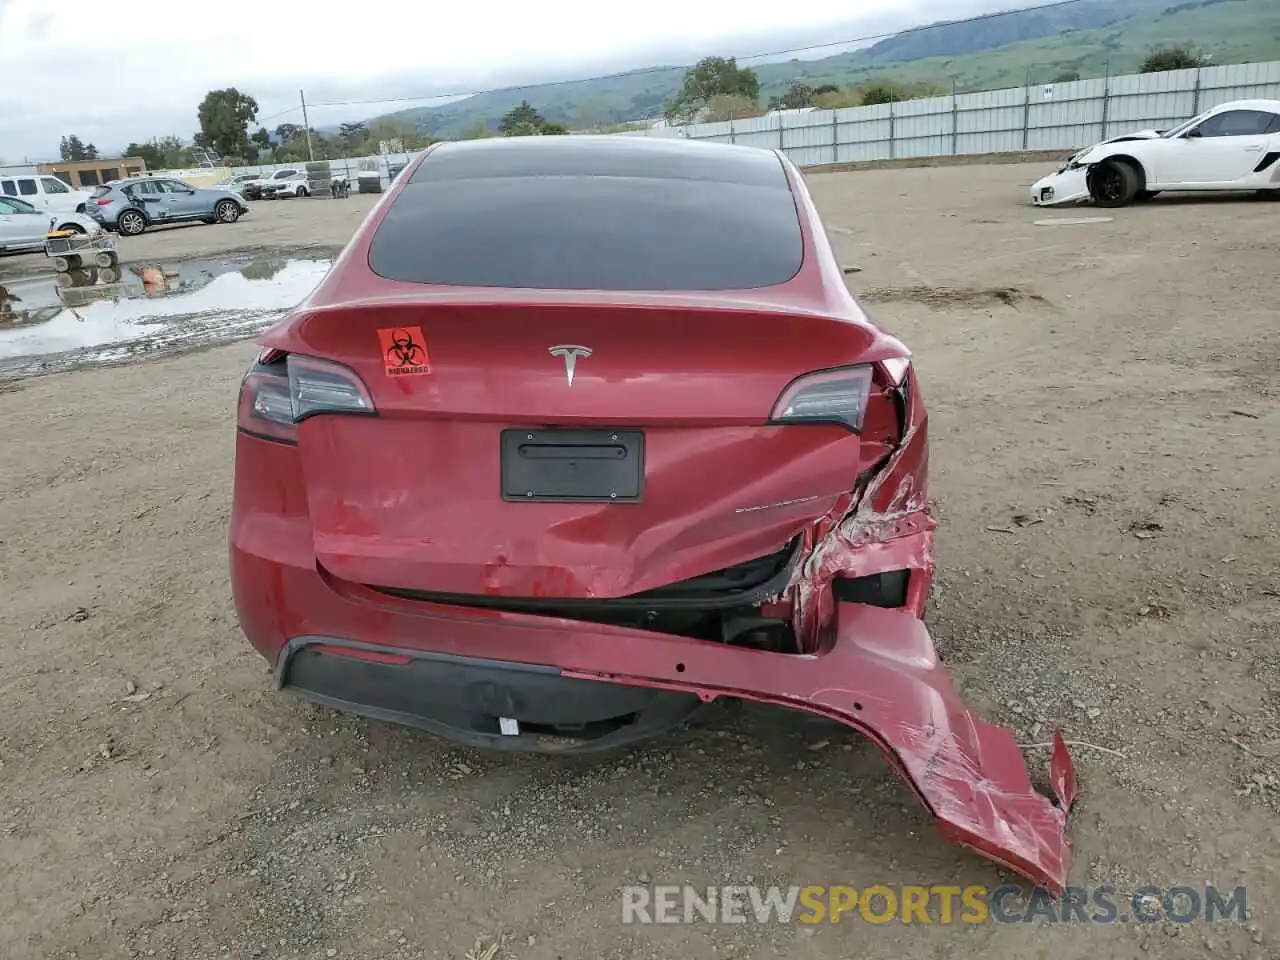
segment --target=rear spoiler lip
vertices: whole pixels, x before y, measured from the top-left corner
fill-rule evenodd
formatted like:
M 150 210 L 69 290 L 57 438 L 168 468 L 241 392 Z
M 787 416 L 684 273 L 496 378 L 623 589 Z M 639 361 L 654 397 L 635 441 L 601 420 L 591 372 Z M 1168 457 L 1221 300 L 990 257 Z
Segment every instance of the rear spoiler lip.
M 607 307 L 618 310 L 683 309 L 704 311 L 765 313 L 837 319 L 819 303 L 793 296 L 779 297 L 759 296 L 765 290 L 685 291 L 601 291 L 517 288 L 446 287 L 439 285 L 416 285 L 398 281 L 381 281 L 388 285 L 366 296 L 326 302 L 305 301 L 296 311 L 317 314 L 357 309 L 364 310 L 409 306 L 472 306 L 476 307 L 549 306 L 572 308 Z
M 764 315 L 807 322 L 823 322 L 840 325 L 867 336 L 868 343 L 846 359 L 848 363 L 872 363 L 896 359 L 911 359 L 912 353 L 902 342 L 860 315 L 837 316 L 814 305 L 751 300 L 741 294 L 709 295 L 626 294 L 622 295 L 596 292 L 459 289 L 457 293 L 441 293 L 437 287 L 419 292 L 376 296 L 323 304 L 304 302 L 259 336 L 257 342 L 264 347 L 294 353 L 310 353 L 297 332 L 307 321 L 355 311 L 367 313 L 370 324 L 377 322 L 377 313 L 412 307 L 441 307 L 510 308 L 523 306 L 575 310 L 606 308 L 613 311 L 685 310 L 726 319 L 746 315 Z

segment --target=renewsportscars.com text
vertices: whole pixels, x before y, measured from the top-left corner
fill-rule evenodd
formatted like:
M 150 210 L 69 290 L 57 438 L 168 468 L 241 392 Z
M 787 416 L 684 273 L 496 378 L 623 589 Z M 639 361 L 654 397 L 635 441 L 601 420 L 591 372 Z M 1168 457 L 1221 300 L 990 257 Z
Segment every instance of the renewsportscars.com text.
M 1245 887 L 1224 890 L 1211 886 L 1146 886 L 1122 892 L 1112 887 L 1067 887 L 1058 899 L 1043 887 L 1034 887 L 1026 897 L 1024 887 L 1009 884 L 992 890 L 984 886 L 912 885 L 876 885 L 864 888 L 813 885 L 792 887 L 655 885 L 622 888 L 622 919 L 624 923 L 797 923 L 814 924 L 848 922 L 920 924 L 1047 923 L 1083 923 L 1087 924 L 1244 921 L 1247 915 Z

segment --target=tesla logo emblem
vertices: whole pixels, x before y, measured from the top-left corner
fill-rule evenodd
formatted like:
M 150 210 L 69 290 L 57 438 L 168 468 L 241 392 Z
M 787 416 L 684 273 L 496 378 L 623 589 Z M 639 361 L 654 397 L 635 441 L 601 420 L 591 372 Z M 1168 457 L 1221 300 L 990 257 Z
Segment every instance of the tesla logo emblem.
M 592 354 L 592 349 L 579 345 L 557 345 L 549 348 L 549 352 L 552 356 L 564 358 L 565 372 L 568 385 L 571 389 L 574 381 L 576 363 L 579 358 L 589 358 Z

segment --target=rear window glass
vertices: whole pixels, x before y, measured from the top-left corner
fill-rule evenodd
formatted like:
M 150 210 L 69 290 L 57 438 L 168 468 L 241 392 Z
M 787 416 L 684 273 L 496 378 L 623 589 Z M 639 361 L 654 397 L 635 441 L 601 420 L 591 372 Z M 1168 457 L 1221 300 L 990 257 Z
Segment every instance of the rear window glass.
M 111 192 L 110 187 L 100 186 L 92 190 L 91 197 L 92 199 L 96 199 L 105 196 Z
M 371 270 L 387 279 L 443 285 L 574 290 L 650 291 L 747 289 L 782 284 L 797 274 L 803 260 L 803 245 L 794 200 L 781 163 L 773 153 L 708 145 L 609 138 L 610 144 L 576 138 L 522 138 L 526 143 L 458 143 L 437 148 L 415 172 L 373 236 L 370 252 Z

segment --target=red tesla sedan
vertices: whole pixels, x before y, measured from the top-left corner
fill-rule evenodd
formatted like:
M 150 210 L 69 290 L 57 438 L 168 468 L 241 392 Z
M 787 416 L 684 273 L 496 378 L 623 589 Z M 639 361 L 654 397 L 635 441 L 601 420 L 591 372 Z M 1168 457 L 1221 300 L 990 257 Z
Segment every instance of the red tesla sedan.
M 656 138 L 515 137 L 437 145 L 415 160 L 372 211 L 316 291 L 271 331 L 241 387 L 230 542 L 232 581 L 241 626 L 285 689 L 327 706 L 422 728 L 468 746 L 565 752 L 601 751 L 659 734 L 717 696 L 739 697 L 811 711 L 849 724 L 879 744 L 951 838 L 1056 889 L 1066 878 L 1065 819 L 1076 789 L 1069 755 L 1059 741 L 1051 767 L 1055 800 L 1034 791 L 1013 736 L 970 715 L 941 668 L 922 618 L 932 576 L 934 523 L 927 494 L 927 416 L 908 349 L 869 320 L 849 292 L 801 173 L 778 151 Z

